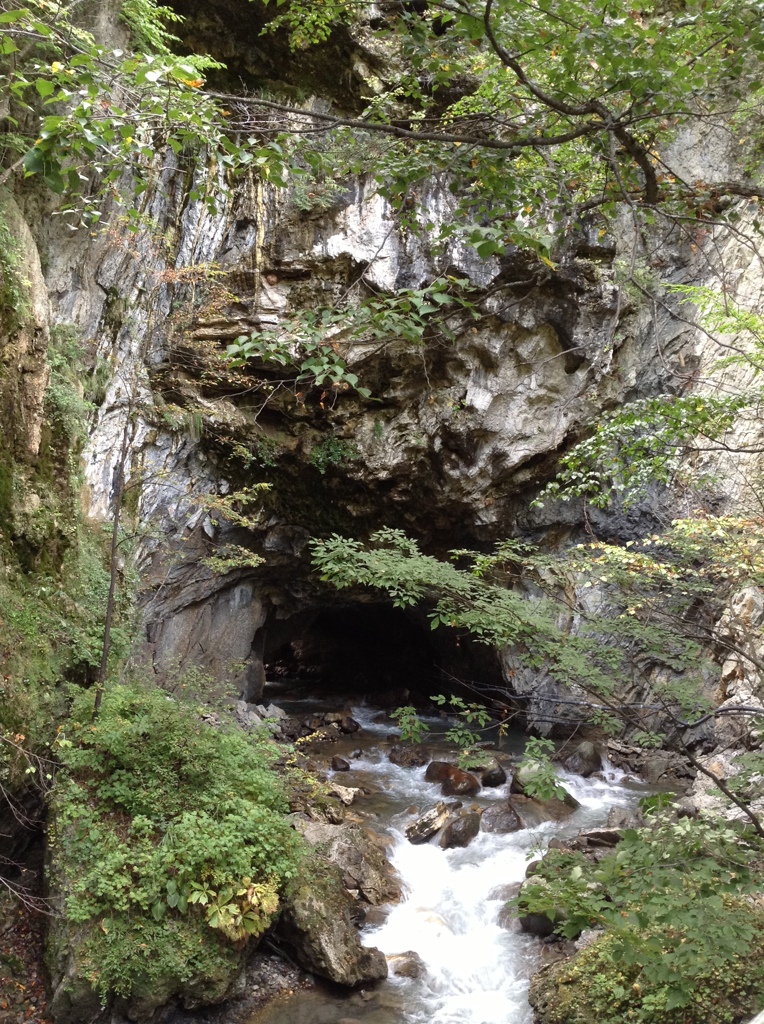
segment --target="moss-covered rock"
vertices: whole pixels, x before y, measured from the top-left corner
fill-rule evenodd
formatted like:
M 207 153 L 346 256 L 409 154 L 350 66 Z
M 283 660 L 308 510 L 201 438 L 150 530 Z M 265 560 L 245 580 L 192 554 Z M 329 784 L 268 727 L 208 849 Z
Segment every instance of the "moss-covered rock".
M 310 971 L 340 984 L 351 987 L 359 983 L 385 979 L 388 974 L 387 959 L 379 949 L 363 947 L 352 921 L 354 901 L 344 886 L 340 870 L 336 865 L 318 861 L 304 877 L 292 883 L 286 894 L 286 905 L 278 927 L 280 934 L 293 951 L 298 962 Z

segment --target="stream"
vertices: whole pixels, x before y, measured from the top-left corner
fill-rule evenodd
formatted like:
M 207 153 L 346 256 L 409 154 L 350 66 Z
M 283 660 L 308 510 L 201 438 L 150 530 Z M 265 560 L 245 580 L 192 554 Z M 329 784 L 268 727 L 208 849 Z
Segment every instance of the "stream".
M 365 787 L 371 795 L 361 798 L 360 808 L 368 824 L 391 840 L 388 856 L 403 881 L 404 895 L 400 903 L 371 913 L 361 936 L 365 945 L 378 947 L 388 956 L 415 950 L 427 968 L 418 979 L 392 977 L 368 992 L 341 994 L 323 987 L 280 1000 L 256 1015 L 251 1024 L 522 1024 L 530 1024 L 533 1016 L 527 1000 L 528 980 L 540 964 L 539 940 L 500 925 L 497 919 L 506 899 L 497 889 L 522 880 L 529 860 L 536 859 L 552 838 L 577 834 L 581 829 L 605 824 L 611 806 L 633 807 L 646 790 L 609 767 L 598 778 L 585 779 L 561 771 L 561 781 L 582 807 L 563 822 L 550 822 L 505 835 L 480 832 L 467 848 L 443 850 L 434 842 L 414 846 L 404 836 L 405 826 L 441 799 L 440 785 L 424 782 L 425 768 L 401 768 L 388 761 L 389 739 L 395 728 L 374 721 L 376 713 L 365 707 L 355 707 L 352 714 L 364 728 L 338 752 L 362 747 L 362 755 L 352 761 L 351 770 L 335 774 L 342 785 Z M 495 789 L 484 789 L 470 802 L 485 806 L 506 800 L 508 783 Z M 526 737 L 518 733 L 503 740 L 503 755 L 520 754 Z M 434 758 L 453 759 L 453 749 L 441 745 L 428 739 Z M 430 727 L 444 729 L 442 721 L 430 719 Z

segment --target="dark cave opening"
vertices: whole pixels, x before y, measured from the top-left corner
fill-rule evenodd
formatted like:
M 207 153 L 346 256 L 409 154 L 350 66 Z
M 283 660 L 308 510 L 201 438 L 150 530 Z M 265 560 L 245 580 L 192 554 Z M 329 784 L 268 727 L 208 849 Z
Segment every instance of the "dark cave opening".
M 480 691 L 503 685 L 496 651 L 444 627 L 433 631 L 424 611 L 396 609 L 391 603 L 357 602 L 352 604 L 327 606 L 299 613 L 285 619 L 271 619 L 266 627 L 263 656 L 266 679 L 281 691 L 306 696 L 340 695 L 358 697 L 383 706 L 411 703 L 423 708 L 434 693 L 468 693 L 479 701 Z

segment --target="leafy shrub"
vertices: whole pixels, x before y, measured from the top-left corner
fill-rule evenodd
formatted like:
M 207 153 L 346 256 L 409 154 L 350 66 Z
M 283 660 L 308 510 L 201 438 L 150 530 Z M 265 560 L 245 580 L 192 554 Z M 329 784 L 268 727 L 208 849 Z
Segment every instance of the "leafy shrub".
M 421 743 L 429 730 L 429 726 L 421 720 L 417 711 L 412 705 L 398 707 L 390 712 L 390 717 L 397 722 L 403 742 L 416 743 Z
M 726 821 L 673 821 L 664 817 L 645 830 L 627 830 L 615 851 L 594 865 L 578 854 L 550 851 L 524 888 L 518 902 L 522 912 L 544 913 L 559 919 L 558 932 L 575 938 L 585 928 L 600 927 L 604 936 L 556 974 L 557 993 L 550 999 L 549 1024 L 583 1024 L 595 1020 L 603 1024 L 719 1024 L 736 1021 L 757 1009 L 764 994 L 764 952 L 760 939 L 764 914 L 753 898 L 760 892 L 764 845 L 754 834 Z
M 92 723 L 92 694 L 84 693 L 76 701 L 66 729 L 60 731 L 57 746 L 62 765 L 54 797 L 53 868 L 63 895 L 68 923 L 91 925 L 82 955 L 92 966 L 90 977 L 97 991 L 128 994 L 137 983 L 168 975 L 182 979 L 189 976 L 184 949 L 201 935 L 212 959 L 228 955 L 208 929 L 234 942 L 264 931 L 278 906 L 278 890 L 296 871 L 302 846 L 283 814 L 287 807 L 283 786 L 272 768 L 274 748 L 266 739 L 209 727 L 189 708 L 160 691 L 120 685 L 106 691 L 97 723 Z
M 527 741 L 522 759 L 518 767 L 518 773 L 523 775 L 523 791 L 525 795 L 541 800 L 548 800 L 554 798 L 562 799 L 565 795 L 565 790 L 559 783 L 558 774 L 551 760 L 555 749 L 554 744 L 551 740 L 532 737 Z
M 320 474 L 324 475 L 330 466 L 338 466 L 346 462 L 359 458 L 360 453 L 356 445 L 352 442 L 333 437 L 327 437 L 312 448 L 307 461 L 318 470 Z

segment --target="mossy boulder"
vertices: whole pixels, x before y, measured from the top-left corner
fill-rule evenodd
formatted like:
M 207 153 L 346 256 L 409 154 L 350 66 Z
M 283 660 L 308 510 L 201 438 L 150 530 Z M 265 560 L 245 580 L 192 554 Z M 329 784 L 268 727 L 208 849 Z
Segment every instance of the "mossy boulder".
M 188 1009 L 220 1003 L 242 992 L 244 960 L 252 948 L 252 942 L 235 947 L 209 929 L 200 914 L 191 912 L 185 918 L 148 925 L 142 937 L 137 926 L 132 935 L 119 928 L 111 948 L 104 948 L 103 939 L 112 926 L 107 920 L 72 926 L 61 917 L 52 918 L 49 930 L 46 959 L 50 980 L 51 995 L 48 1010 L 56 1024 L 98 1024 L 104 1018 L 104 1008 L 112 1006 L 131 1020 L 143 1024 L 155 1020 L 158 1010 L 175 1000 Z M 94 970 L 99 967 L 94 958 L 96 951 L 98 956 L 123 956 L 131 977 L 129 993 L 99 993 L 93 985 Z M 163 937 L 168 950 L 174 950 L 165 969 L 158 941 L 160 930 L 165 932 Z M 143 976 L 136 969 L 141 958 L 145 960 Z
M 292 882 L 286 893 L 284 910 L 278 926 L 279 935 L 287 943 L 299 964 L 313 973 L 345 986 L 352 987 L 361 983 L 384 979 L 388 974 L 387 959 L 379 949 L 363 947 L 353 923 L 355 902 L 344 886 L 340 870 L 336 865 L 316 860 L 301 878 Z

